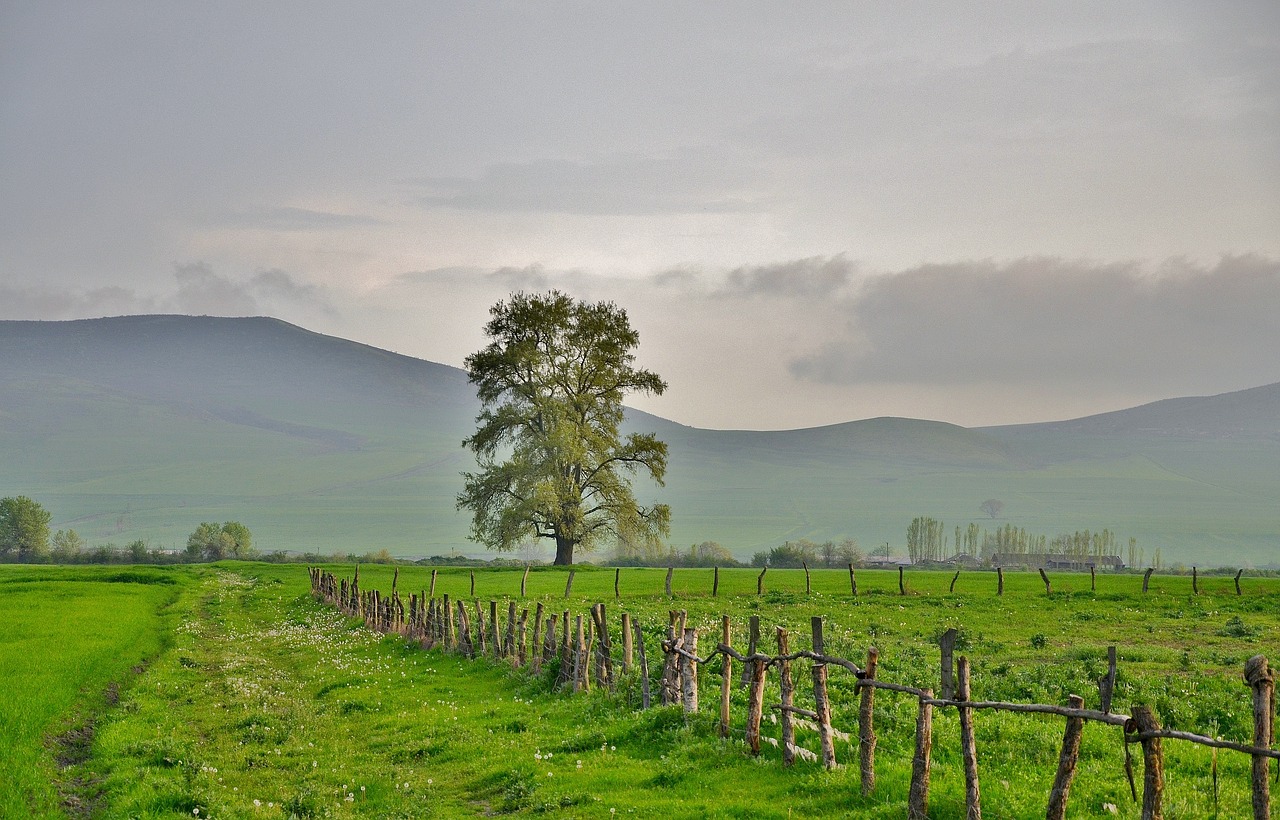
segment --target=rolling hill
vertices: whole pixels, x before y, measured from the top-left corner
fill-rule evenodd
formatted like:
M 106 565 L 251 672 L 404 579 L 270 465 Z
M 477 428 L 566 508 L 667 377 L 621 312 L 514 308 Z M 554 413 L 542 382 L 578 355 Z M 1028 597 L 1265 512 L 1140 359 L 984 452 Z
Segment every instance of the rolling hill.
M 135 316 L 65 322 L 0 321 L 0 495 L 30 494 L 54 513 L 54 527 L 74 527 L 92 543 L 146 540 L 163 547 L 180 546 L 199 521 L 243 520 L 262 549 L 345 551 L 389 550 L 399 555 L 483 554 L 467 537 L 467 518 L 453 509 L 460 473 L 471 462 L 459 442 L 471 432 L 478 404 L 462 370 L 311 332 L 274 319 Z M 743 557 L 788 539 L 856 537 L 865 547 L 902 544 L 911 517 L 929 514 L 951 525 L 1011 523 L 1044 534 L 1106 527 L 1163 552 L 1166 562 L 1267 565 L 1280 561 L 1280 384 L 1220 396 L 1175 399 L 1074 421 L 978 429 L 910 419 L 882 418 L 790 431 L 724 431 L 693 428 L 639 412 L 629 412 L 627 426 L 655 432 L 670 445 L 666 487 L 639 486 L 638 494 L 673 506 L 673 545 L 716 539 Z M 993 496 L 1006 504 L 1001 520 L 985 521 L 977 506 Z

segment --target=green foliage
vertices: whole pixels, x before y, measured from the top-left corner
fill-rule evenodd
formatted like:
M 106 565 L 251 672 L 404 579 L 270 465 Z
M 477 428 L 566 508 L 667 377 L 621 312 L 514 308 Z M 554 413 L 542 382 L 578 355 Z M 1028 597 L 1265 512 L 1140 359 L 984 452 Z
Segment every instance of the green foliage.
M 60 529 L 51 537 L 51 551 L 50 556 L 53 561 L 61 563 L 72 563 L 78 559 L 87 546 L 83 538 L 73 529 L 64 530 Z
M 231 521 L 221 525 L 206 522 L 199 524 L 196 530 L 187 539 L 186 554 L 190 560 L 201 560 L 216 561 L 228 558 L 246 559 L 257 557 L 252 545 L 252 538 L 248 528 L 239 522 Z
M 631 328 L 625 312 L 611 303 L 585 303 L 554 290 L 546 295 L 517 294 L 491 308 L 492 318 L 485 329 L 491 343 L 464 362 L 482 405 L 475 432 L 463 443 L 475 453 L 480 472 L 463 472 L 464 488 L 457 498 L 457 507 L 473 512 L 472 538 L 492 549 L 508 552 L 530 539 L 547 538 L 556 541 L 556 564 L 572 564 L 575 549 L 591 550 L 607 535 L 623 541 L 654 541 L 669 532 L 669 509 L 663 504 L 644 507 L 636 503 L 628 476 L 643 468 L 653 480 L 661 484 L 666 469 L 667 447 L 651 433 L 634 433 L 622 439 L 623 397 L 628 391 L 661 395 L 667 385 L 654 373 L 633 367 L 639 334 Z
M 50 535 L 48 530 L 52 515 L 37 502 L 25 496 L 0 498 L 0 560 L 15 560 L 21 562 L 39 561 L 48 557 Z

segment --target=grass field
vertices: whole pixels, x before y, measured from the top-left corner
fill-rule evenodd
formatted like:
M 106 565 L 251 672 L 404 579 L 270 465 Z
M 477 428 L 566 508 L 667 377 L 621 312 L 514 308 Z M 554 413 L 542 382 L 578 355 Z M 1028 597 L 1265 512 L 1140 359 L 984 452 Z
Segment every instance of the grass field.
M 494 815 L 725 817 L 903 816 L 908 784 L 916 702 L 883 693 L 877 698 L 878 786 L 872 798 L 859 796 L 857 765 L 829 772 L 807 762 L 785 770 L 771 746 L 754 761 L 739 737 L 718 740 L 713 715 L 720 664 L 703 668 L 703 712 L 688 721 L 675 707 L 637 711 L 637 681 L 625 679 L 617 692 L 574 697 L 550 693 L 547 682 L 492 662 L 411 649 L 400 638 L 375 635 L 310 599 L 304 567 L 225 564 L 216 571 L 4 569 L 5 673 L 27 658 L 55 658 L 61 671 L 88 668 L 67 694 L 53 699 L 51 686 L 11 687 L 5 714 L 41 713 L 21 734 L 5 736 L 4 769 L 24 771 L 21 802 L 4 803 L 3 816 L 57 816 L 58 784 L 101 817 L 448 817 Z M 565 571 L 545 568 L 530 573 L 528 601 L 579 613 L 604 600 L 614 626 L 624 607 L 644 626 L 651 660 L 669 608 L 687 609 L 695 626 L 718 630 L 719 615 L 731 614 L 740 645 L 748 615 L 760 614 L 766 636 L 779 624 L 792 629 L 793 646 L 806 646 L 809 617 L 828 618 L 828 652 L 859 660 L 871 644 L 881 650 L 880 678 L 917 685 L 936 685 L 936 637 L 949 626 L 961 629 L 963 651 L 974 663 L 974 697 L 1057 703 L 1078 692 L 1094 707 L 1107 644 L 1119 646 L 1118 711 L 1141 701 L 1153 704 L 1166 726 L 1247 741 L 1252 728 L 1240 667 L 1252 653 L 1273 653 L 1280 626 L 1277 580 L 1245 578 L 1238 598 L 1229 577 L 1201 578 L 1202 595 L 1192 596 L 1189 577 L 1156 576 L 1144 597 L 1139 576 L 1101 576 L 1094 595 L 1087 576 L 1056 574 L 1050 597 L 1035 574 L 1006 574 L 1006 595 L 997 599 L 991 573 L 964 573 L 949 594 L 950 573 L 907 573 L 908 596 L 899 596 L 896 573 L 859 572 L 859 598 L 850 598 L 847 571 L 813 571 L 813 594 L 805 595 L 803 572 L 771 570 L 758 597 L 755 571 L 723 571 L 719 597 L 711 598 L 711 570 L 676 570 L 673 601 L 662 594 L 664 570 L 623 569 L 619 601 L 614 601 L 613 570 L 578 569 L 569 601 L 564 601 Z M 1062 737 L 1062 720 L 986 713 L 976 719 L 986 817 L 1042 816 Z M 1167 740 L 1166 817 L 1237 817 L 1248 813 L 1247 757 L 1223 752 L 1215 811 L 1209 751 Z M 1119 731 L 1089 724 L 1070 803 L 1073 817 L 1137 817 L 1123 773 Z M 97 723 L 90 757 L 59 772 L 45 738 L 67 727 L 144 656 L 152 660 Z M 931 817 L 963 817 L 963 786 L 954 711 L 936 716 Z M 54 594 L 98 628 L 46 630 L 33 603 Z M 856 696 L 847 672 L 832 670 L 833 724 L 856 735 Z M 518 570 L 475 572 L 475 598 L 503 602 L 520 591 Z M 449 568 L 440 572 L 436 592 L 470 600 L 471 572 Z M 392 567 L 363 566 L 362 587 L 390 590 Z M 429 569 L 401 568 L 401 592 L 426 588 Z M 840 741 L 837 759 L 855 761 L 856 746 Z M 735 719 L 742 719 L 744 691 L 735 691 Z M 799 745 L 815 749 L 815 736 L 800 732 Z M 72 660 L 96 652 L 97 666 Z M 122 621 L 121 635 L 101 621 Z

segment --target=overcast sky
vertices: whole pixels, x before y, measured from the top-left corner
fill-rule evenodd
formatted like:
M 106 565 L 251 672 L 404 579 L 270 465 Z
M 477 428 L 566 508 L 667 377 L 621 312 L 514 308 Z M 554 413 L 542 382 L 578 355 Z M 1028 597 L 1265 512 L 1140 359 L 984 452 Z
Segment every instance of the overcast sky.
M 716 428 L 785 428 L 893 414 L 973 425 L 1069 418 L 1170 396 L 1209 394 L 1280 381 L 1280 3 L 1258 2 L 756 3 L 97 3 L 7 0 L 0 7 L 0 319 L 62 319 L 149 312 L 276 316 L 309 328 L 455 366 L 480 345 L 489 305 L 513 291 L 555 289 L 624 306 L 641 334 L 640 362 L 670 381 L 667 395 L 631 403 L 683 423 Z

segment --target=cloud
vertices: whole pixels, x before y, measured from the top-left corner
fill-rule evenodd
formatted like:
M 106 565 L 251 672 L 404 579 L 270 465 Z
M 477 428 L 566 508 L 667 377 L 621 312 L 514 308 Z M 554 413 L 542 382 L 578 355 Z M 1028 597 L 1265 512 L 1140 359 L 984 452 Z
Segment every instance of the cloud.
M 366 215 L 329 212 L 293 207 L 273 207 L 227 214 L 220 222 L 233 227 L 270 231 L 326 231 L 387 225 L 386 220 Z
M 545 212 L 598 215 L 641 215 L 703 213 L 751 213 L 761 211 L 770 203 L 760 192 L 759 171 L 726 150 L 687 149 L 668 155 L 618 155 L 592 160 L 543 159 L 526 162 L 492 163 L 478 178 L 440 177 L 418 180 L 413 184 L 428 191 L 417 200 L 424 206 L 486 211 Z
M 848 288 L 858 268 L 843 255 L 830 257 L 814 257 L 775 264 L 737 267 L 727 274 L 724 285 L 718 289 L 717 295 L 796 299 L 827 298 Z
M 234 282 L 226 277 L 216 274 L 206 262 L 196 262 L 176 266 L 175 273 L 178 289 L 172 300 L 179 311 L 183 313 L 225 316 L 245 316 L 258 314 L 258 305 L 245 284 Z
M 115 286 L 110 286 L 75 292 L 36 287 L 18 288 L 0 286 L 0 319 L 45 320 L 61 320 L 102 316 L 154 312 L 156 305 L 154 300 L 141 297 L 131 289 Z
M 791 372 L 800 379 L 829 384 L 1036 384 L 1125 385 L 1256 384 L 1280 379 L 1275 353 L 1280 345 L 1280 260 L 1259 256 L 1231 256 L 1210 267 L 1175 259 L 1151 270 L 1137 264 L 1099 264 L 1048 258 L 926 266 L 872 278 L 844 304 L 845 326 L 815 352 L 792 358 Z

